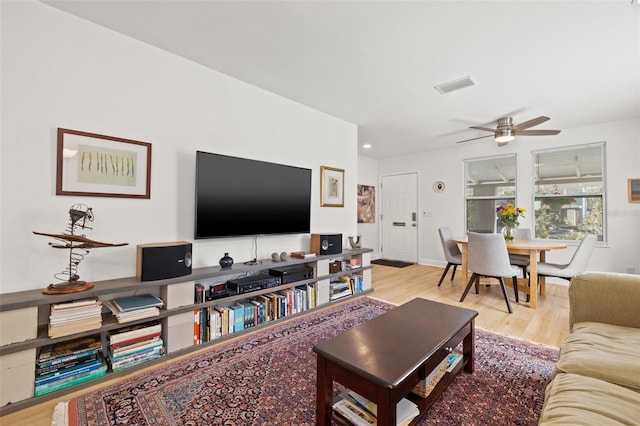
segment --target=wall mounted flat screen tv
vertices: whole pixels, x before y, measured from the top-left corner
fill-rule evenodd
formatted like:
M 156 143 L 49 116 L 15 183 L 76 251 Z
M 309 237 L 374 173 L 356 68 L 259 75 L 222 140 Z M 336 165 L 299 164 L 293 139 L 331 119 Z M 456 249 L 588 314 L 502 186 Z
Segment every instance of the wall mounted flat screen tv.
M 195 232 L 196 239 L 277 234 L 310 233 L 311 177 L 310 169 L 198 151 L 197 151 L 196 156 Z

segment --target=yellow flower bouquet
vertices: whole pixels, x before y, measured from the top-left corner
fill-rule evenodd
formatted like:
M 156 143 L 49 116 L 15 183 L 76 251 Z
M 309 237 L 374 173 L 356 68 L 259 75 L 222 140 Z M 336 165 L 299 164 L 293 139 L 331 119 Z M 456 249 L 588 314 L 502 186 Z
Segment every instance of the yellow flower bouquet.
M 505 224 L 506 230 L 505 236 L 505 240 L 509 242 L 513 240 L 513 230 L 520 225 L 518 220 L 520 217 L 525 218 L 524 214 L 526 211 L 526 209 L 522 207 L 515 207 L 515 204 L 509 203 L 505 205 L 500 205 L 495 209 L 501 221 Z

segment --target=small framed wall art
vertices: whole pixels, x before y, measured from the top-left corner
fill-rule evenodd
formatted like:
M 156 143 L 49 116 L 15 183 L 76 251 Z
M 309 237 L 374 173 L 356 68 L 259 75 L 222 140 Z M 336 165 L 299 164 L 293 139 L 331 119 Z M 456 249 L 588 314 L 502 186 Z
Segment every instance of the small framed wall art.
M 325 166 L 321 166 L 321 207 L 344 207 L 344 170 Z
M 629 203 L 640 203 L 640 178 L 628 178 L 628 199 Z
M 58 128 L 57 141 L 57 160 L 56 195 L 62 195 L 137 198 L 150 199 L 151 160 L 151 143 L 67 129 Z

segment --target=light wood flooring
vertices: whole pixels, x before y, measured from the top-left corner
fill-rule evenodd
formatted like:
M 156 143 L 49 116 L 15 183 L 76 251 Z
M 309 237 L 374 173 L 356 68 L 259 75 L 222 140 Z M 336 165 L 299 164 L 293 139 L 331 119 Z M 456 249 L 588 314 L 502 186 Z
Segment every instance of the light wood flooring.
M 402 304 L 416 297 L 420 297 L 474 310 L 480 312 L 475 322 L 477 327 L 505 335 L 514 336 L 558 347 L 569 332 L 568 324 L 569 308 L 567 286 L 548 283 L 546 295 L 539 297 L 538 309 L 532 311 L 523 300 L 523 294 L 519 305 L 515 303 L 512 288 L 507 289 L 512 304 L 513 314 L 508 313 L 501 291 L 497 285 L 481 286 L 479 296 L 472 289 L 463 303 L 458 302 L 462 294 L 463 286 L 458 270 L 454 281 L 450 281 L 450 271 L 440 288 L 436 286 L 442 272 L 441 268 L 418 265 L 400 268 L 375 265 L 372 272 L 372 279 L 374 291 L 370 296 L 398 304 Z M 0 425 L 15 425 L 46 426 L 50 425 L 54 407 L 57 402 L 65 401 L 93 390 L 115 383 L 121 379 L 115 379 L 34 406 L 0 418 Z M 161 364 L 150 368 L 162 368 Z M 175 362 L 178 358 L 167 362 Z

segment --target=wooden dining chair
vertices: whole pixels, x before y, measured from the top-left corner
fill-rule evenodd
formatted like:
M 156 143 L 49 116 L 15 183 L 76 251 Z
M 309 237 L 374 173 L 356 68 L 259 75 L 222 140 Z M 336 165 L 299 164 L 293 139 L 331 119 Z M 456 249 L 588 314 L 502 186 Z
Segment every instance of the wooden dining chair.
M 453 240 L 453 236 L 449 227 L 442 227 L 438 229 L 443 250 L 447 264 L 445 269 L 438 283 L 439 288 L 451 266 L 453 266 L 453 270 L 451 275 L 451 279 L 453 282 L 457 266 L 462 264 L 462 254 L 457 244 Z
M 516 266 L 511 265 L 507 249 L 504 238 L 501 234 L 483 234 L 470 232 L 468 236 L 467 256 L 468 262 L 468 269 L 473 273 L 462 295 L 460 302 L 464 301 L 472 285 L 475 284 L 476 295 L 479 293 L 479 278 L 484 277 L 498 279 L 509 313 L 512 313 L 512 310 L 503 277 L 512 277 L 515 295 L 515 301 L 519 302 L 518 288 L 517 279 L 520 269 Z

